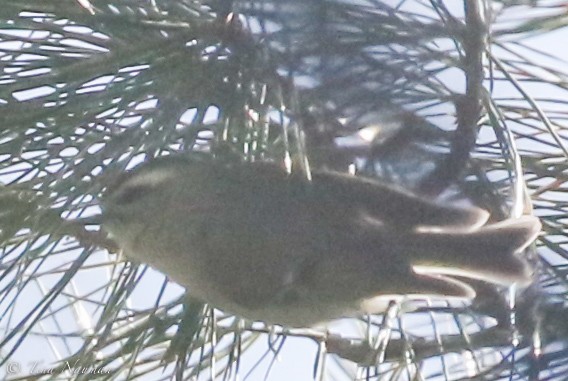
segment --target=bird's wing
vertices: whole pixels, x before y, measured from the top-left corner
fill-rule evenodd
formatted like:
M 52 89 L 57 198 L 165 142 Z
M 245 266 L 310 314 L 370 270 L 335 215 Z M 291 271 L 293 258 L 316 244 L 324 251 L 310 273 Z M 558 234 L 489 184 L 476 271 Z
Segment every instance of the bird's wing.
M 387 226 L 391 226 L 396 229 L 410 230 L 419 227 L 449 227 L 455 230 L 474 230 L 485 224 L 489 216 L 487 212 L 481 209 L 473 207 L 469 208 L 460 208 L 441 205 L 421 198 L 405 190 L 370 179 L 332 172 L 313 172 L 313 183 L 314 193 L 318 194 L 334 203 L 359 209 L 370 217 Z

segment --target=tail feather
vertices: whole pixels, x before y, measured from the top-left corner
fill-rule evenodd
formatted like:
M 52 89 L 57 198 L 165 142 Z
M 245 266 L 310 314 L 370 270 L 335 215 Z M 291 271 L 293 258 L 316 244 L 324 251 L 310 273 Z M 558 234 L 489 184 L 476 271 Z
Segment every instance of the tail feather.
M 529 263 L 520 253 L 524 249 L 533 242 L 540 230 L 541 224 L 535 216 L 524 216 L 517 219 L 509 219 L 480 229 L 471 233 L 434 232 L 421 234 L 419 241 L 411 244 L 413 248 L 410 254 L 415 256 L 411 259 L 415 272 L 423 274 L 439 274 L 459 276 L 487 281 L 493 283 L 507 285 L 514 283 L 524 285 L 531 282 L 533 271 Z
M 380 294 L 364 299 L 361 304 L 361 310 L 367 313 L 379 313 L 385 311 L 391 301 L 402 301 L 407 298 L 416 299 L 435 297 L 443 297 L 446 299 L 455 299 L 459 300 L 472 299 L 476 296 L 475 290 L 468 284 L 457 279 L 437 274 L 409 274 L 408 283 L 397 285 L 397 294 Z

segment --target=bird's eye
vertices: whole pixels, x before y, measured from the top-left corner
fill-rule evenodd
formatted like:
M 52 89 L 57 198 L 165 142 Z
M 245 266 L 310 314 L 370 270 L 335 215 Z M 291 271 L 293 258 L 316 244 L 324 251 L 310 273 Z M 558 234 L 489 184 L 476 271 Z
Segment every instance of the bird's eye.
M 115 202 L 121 205 L 125 205 L 139 200 L 152 191 L 151 187 L 147 185 L 133 185 L 126 188 L 117 195 L 115 199 Z

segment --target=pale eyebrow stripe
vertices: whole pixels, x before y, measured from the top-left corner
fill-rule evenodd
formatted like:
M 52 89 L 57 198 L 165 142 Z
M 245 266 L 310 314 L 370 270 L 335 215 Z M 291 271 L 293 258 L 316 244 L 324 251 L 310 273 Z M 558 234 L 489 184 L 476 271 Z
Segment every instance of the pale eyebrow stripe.
M 114 199 L 119 199 L 130 192 L 135 188 L 140 188 L 153 189 L 163 184 L 167 184 L 173 178 L 176 176 L 176 172 L 171 170 L 155 169 L 155 170 L 135 172 L 130 174 L 132 175 L 107 193 Z
M 124 183 L 119 188 L 124 189 L 131 187 L 144 186 L 154 187 L 166 182 L 170 180 L 175 177 L 175 172 L 170 170 L 162 170 L 164 169 L 142 173 L 136 174 L 130 178 Z

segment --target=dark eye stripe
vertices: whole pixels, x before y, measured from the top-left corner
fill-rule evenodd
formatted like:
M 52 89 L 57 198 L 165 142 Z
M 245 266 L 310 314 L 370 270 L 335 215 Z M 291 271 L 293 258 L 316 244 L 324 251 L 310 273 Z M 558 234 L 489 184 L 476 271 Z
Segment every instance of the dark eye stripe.
M 128 186 L 117 195 L 114 202 L 120 205 L 130 204 L 131 203 L 139 200 L 147 195 L 153 191 L 153 187 L 145 184 L 146 185 L 136 185 Z

